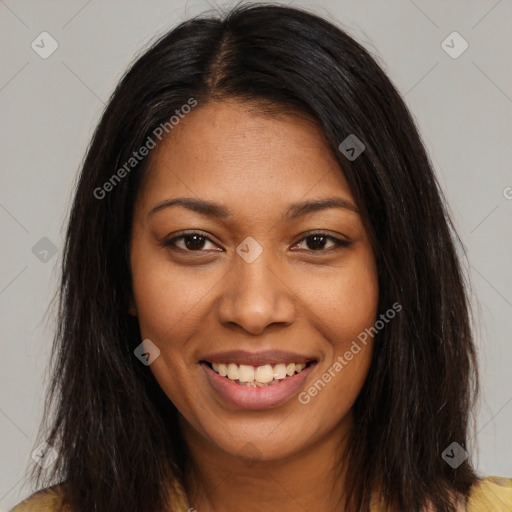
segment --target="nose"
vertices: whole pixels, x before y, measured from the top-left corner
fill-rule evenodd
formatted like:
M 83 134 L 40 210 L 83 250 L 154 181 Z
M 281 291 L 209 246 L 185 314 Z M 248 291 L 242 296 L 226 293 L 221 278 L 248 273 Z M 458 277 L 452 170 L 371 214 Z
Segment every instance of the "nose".
M 270 251 L 265 251 L 254 261 L 249 263 L 237 255 L 232 269 L 223 279 L 219 298 L 217 300 L 217 317 L 220 323 L 226 326 L 237 326 L 254 335 L 262 334 L 272 324 L 290 325 L 296 318 L 296 302 L 294 292 L 281 271 L 278 264 L 272 263 L 271 258 L 267 256 Z

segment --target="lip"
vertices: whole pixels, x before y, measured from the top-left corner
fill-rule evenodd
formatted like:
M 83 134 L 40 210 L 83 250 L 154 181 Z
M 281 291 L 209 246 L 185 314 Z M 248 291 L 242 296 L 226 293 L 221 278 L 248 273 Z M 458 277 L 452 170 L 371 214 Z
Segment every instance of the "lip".
M 206 361 L 212 363 L 212 362 L 228 364 L 233 363 L 238 365 L 243 364 L 253 366 L 262 366 L 268 364 L 274 365 L 281 363 L 308 363 L 316 360 L 315 358 L 302 354 L 277 350 L 269 350 L 256 353 L 240 350 L 233 350 L 208 354 L 201 358 L 201 362 Z
M 277 407 L 285 403 L 293 397 L 303 387 L 306 380 L 316 366 L 316 361 L 299 373 L 284 379 L 277 384 L 263 388 L 257 387 L 246 387 L 218 374 L 203 361 L 200 365 L 204 372 L 211 386 L 224 401 L 236 407 L 251 410 L 263 409 Z

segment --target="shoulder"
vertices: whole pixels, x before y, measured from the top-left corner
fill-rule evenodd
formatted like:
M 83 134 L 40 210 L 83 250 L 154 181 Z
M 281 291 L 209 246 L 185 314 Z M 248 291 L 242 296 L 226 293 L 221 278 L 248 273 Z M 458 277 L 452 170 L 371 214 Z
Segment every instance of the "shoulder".
M 509 512 L 512 508 L 512 478 L 506 478 L 493 476 L 489 476 L 482 479 L 472 488 L 468 502 L 467 508 L 467 512 Z M 9 512 L 65 512 L 62 508 L 62 490 L 60 485 L 55 485 L 36 492 L 10 510 Z
M 11 509 L 9 512 L 64 512 L 61 502 L 62 500 L 62 490 L 61 485 L 57 484 L 37 491 Z
M 494 476 L 490 476 L 481 479 L 471 488 L 467 506 L 460 504 L 456 511 L 460 512 L 512 512 L 512 478 L 506 478 Z M 384 512 L 382 501 L 377 494 L 372 496 L 371 504 L 370 508 L 371 512 Z M 433 512 L 432 506 L 426 506 L 426 512 Z
M 490 476 L 483 479 L 472 488 L 468 502 L 467 512 L 484 512 L 491 511 L 495 512 L 508 511 L 512 510 L 512 478 L 507 478 Z

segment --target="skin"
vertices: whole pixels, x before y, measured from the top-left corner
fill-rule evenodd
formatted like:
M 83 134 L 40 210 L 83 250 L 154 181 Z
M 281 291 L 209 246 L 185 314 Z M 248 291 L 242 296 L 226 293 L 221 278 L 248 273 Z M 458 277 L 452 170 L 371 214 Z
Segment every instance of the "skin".
M 295 116 L 270 116 L 249 112 L 247 105 L 229 99 L 200 105 L 187 115 L 151 153 L 149 170 L 141 186 L 135 207 L 131 251 L 133 294 L 130 313 L 138 317 L 143 339 L 150 339 L 162 351 L 150 367 L 159 384 L 181 413 L 181 424 L 192 463 L 184 482 L 191 506 L 202 512 L 221 510 L 225 512 L 266 510 L 273 505 L 289 512 L 309 510 L 334 511 L 343 489 L 332 468 L 343 456 L 344 439 L 353 422 L 351 410 L 368 374 L 373 346 L 371 340 L 308 404 L 300 404 L 296 395 L 281 406 L 260 410 L 244 410 L 225 403 L 210 385 L 199 362 L 206 353 L 237 349 L 255 352 L 274 348 L 314 356 L 318 363 L 301 391 L 307 390 L 348 350 L 354 339 L 377 319 L 378 286 L 375 260 L 361 215 L 347 208 L 329 208 L 288 221 L 279 220 L 290 203 L 337 196 L 357 207 L 345 177 L 316 124 Z M 209 217 L 177 205 L 148 214 L 161 201 L 183 196 L 211 200 L 233 210 L 226 220 Z M 236 247 L 250 235 L 264 251 L 250 264 L 236 253 Z M 189 239 L 177 240 L 175 249 L 161 245 L 181 231 L 197 229 L 208 239 L 194 247 Z M 349 247 L 338 247 L 329 237 L 317 246 L 305 233 L 327 230 L 327 235 L 352 242 Z M 330 492 L 336 480 L 336 492 Z

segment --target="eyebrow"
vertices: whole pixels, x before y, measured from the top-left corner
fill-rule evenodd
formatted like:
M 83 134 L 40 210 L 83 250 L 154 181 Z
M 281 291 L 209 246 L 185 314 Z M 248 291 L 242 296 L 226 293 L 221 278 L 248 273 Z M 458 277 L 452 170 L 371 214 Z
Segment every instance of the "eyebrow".
M 186 197 L 179 197 L 174 199 L 164 201 L 159 203 L 149 211 L 148 216 L 149 217 L 164 209 L 176 206 L 180 206 L 203 215 L 221 219 L 227 218 L 232 216 L 232 211 L 228 208 L 222 205 L 210 201 Z M 285 213 L 281 217 L 280 221 L 290 221 L 302 216 L 330 208 L 342 208 L 360 214 L 359 209 L 349 201 L 340 197 L 330 197 L 319 200 L 305 201 L 291 204 Z

